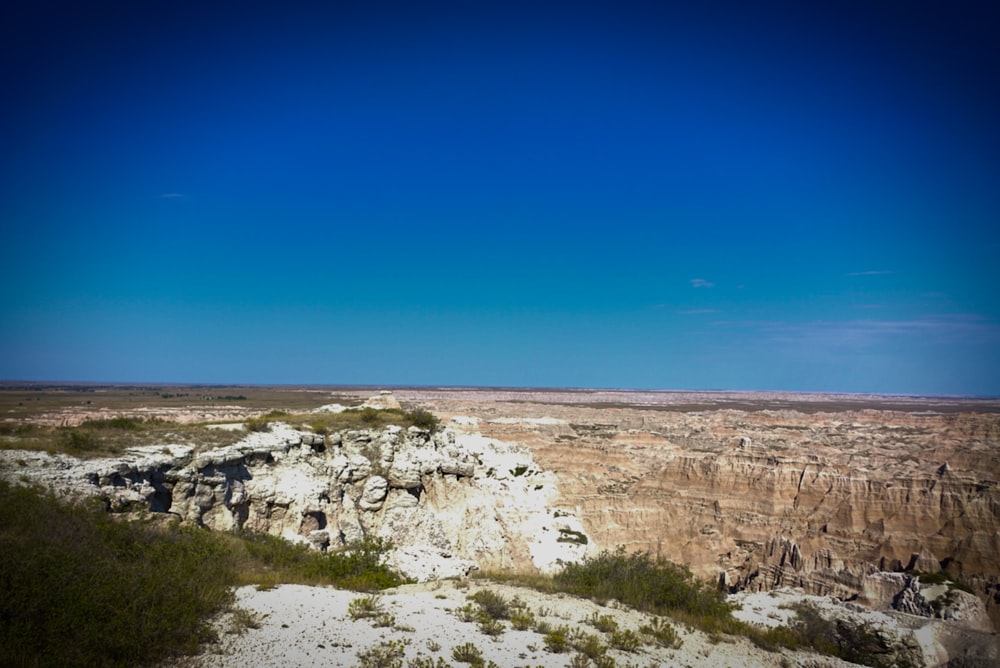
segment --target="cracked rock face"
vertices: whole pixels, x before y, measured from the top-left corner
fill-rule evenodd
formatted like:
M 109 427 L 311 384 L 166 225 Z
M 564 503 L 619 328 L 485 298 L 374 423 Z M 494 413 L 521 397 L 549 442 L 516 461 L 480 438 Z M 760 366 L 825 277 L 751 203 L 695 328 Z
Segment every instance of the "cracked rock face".
M 570 511 L 551 508 L 556 493 L 552 477 L 539 469 L 526 448 L 510 445 L 470 431 L 429 433 L 419 429 L 349 430 L 325 437 L 274 422 L 270 432 L 249 434 L 236 445 L 195 453 L 190 446 L 139 447 L 115 459 L 87 460 L 10 450 L 0 455 L 25 462 L 23 466 L 3 467 L 71 494 L 102 497 L 112 511 L 148 510 L 170 514 L 216 530 L 247 530 L 272 534 L 319 549 L 333 549 L 371 537 L 389 539 L 396 548 L 390 560 L 405 576 L 417 579 L 461 576 L 479 567 L 551 569 L 559 560 L 579 559 L 586 552 L 583 544 L 558 541 L 560 530 L 584 533 Z

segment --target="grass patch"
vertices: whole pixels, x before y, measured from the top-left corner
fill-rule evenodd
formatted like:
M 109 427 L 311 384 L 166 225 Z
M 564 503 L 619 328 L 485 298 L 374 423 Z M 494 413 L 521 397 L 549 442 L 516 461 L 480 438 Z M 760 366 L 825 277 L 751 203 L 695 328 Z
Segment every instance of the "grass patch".
M 566 626 L 561 626 L 549 630 L 544 635 L 543 641 L 547 652 L 554 653 L 562 653 L 568 651 L 570 644 L 571 630 Z
M 612 632 L 610 636 L 610 645 L 616 649 L 624 652 L 633 653 L 637 651 L 642 644 L 641 640 L 635 632 L 629 629 Z
M 649 624 L 644 625 L 640 628 L 640 632 L 650 638 L 654 643 L 664 647 L 677 649 L 681 646 L 682 641 L 673 626 L 667 621 L 658 617 L 653 617 Z
M 406 410 L 400 409 L 390 409 L 380 410 L 367 407 L 359 410 L 349 410 L 338 413 L 328 413 L 316 414 L 312 413 L 285 415 L 280 419 L 298 428 L 310 427 L 315 433 L 330 433 L 351 429 L 378 429 L 392 425 L 408 428 L 412 426 L 431 432 L 437 431 L 441 426 L 437 417 L 423 409 Z
M 894 640 L 870 624 L 824 619 L 816 608 L 806 605 L 796 606 L 797 619 L 788 626 L 766 628 L 738 621 L 732 614 L 733 608 L 714 587 L 696 579 L 686 567 L 639 552 L 628 555 L 621 547 L 613 552 L 607 551 L 578 563 L 567 564 L 562 571 L 552 576 L 518 574 L 502 571 L 487 572 L 475 577 L 529 587 L 545 593 L 563 592 L 602 602 L 613 599 L 655 616 L 638 631 L 621 630 L 610 616 L 595 613 L 582 621 L 608 634 L 608 645 L 620 651 L 637 652 L 643 641 L 669 648 L 680 648 L 682 640 L 673 624 L 660 615 L 699 629 L 718 639 L 722 633 L 746 637 L 759 647 L 773 652 L 783 648 L 808 650 L 875 667 L 915 665 L 912 648 L 894 645 Z M 547 652 L 560 653 L 575 649 L 597 665 L 603 665 L 609 656 L 590 657 L 584 649 L 595 655 L 597 647 L 586 646 L 586 634 L 574 634 L 567 626 L 554 626 L 545 621 L 546 611 L 540 609 L 530 625 L 542 637 Z M 470 615 L 478 611 L 469 605 Z
M 384 611 L 380 597 L 376 595 L 371 595 L 351 600 L 348 606 L 348 616 L 353 620 L 375 618 L 384 613 Z
M 463 644 L 452 648 L 452 659 L 460 663 L 466 663 L 475 667 L 484 666 L 484 658 L 481 650 L 475 644 L 467 642 Z
M 336 552 L 318 552 L 301 545 L 291 543 L 281 538 L 264 534 L 245 534 L 229 538 L 233 550 L 238 556 L 240 584 L 274 584 L 278 582 L 317 585 L 328 585 L 359 591 L 376 591 L 404 584 L 405 580 L 382 563 L 390 545 L 382 539 L 372 539 Z
M 401 668 L 405 650 L 406 642 L 398 640 L 383 640 L 377 644 L 360 651 L 356 655 L 359 661 L 358 668 Z
M 0 665 L 125 666 L 150 664 L 167 657 L 196 650 L 200 642 L 212 637 L 206 619 L 230 605 L 234 565 L 220 536 L 198 529 L 165 528 L 146 523 L 119 523 L 93 504 L 66 505 L 32 488 L 12 487 L 0 481 Z
M 588 624 L 592 626 L 603 633 L 611 633 L 618 630 L 618 624 L 610 615 L 599 615 L 596 611 L 592 613 L 590 617 L 584 620 Z
M 88 420 L 75 427 L 60 427 L 22 423 L 5 422 L 0 424 L 0 444 L 3 449 L 19 449 L 69 454 L 81 458 L 89 458 L 121 454 L 127 448 L 168 443 L 188 444 L 200 450 L 234 443 L 244 436 L 243 432 L 212 429 L 203 424 L 182 424 L 155 418 L 120 417 L 100 420 Z
M 387 544 L 374 540 L 337 553 L 318 553 L 271 536 L 229 534 L 182 526 L 174 522 L 118 521 L 93 502 L 67 503 L 35 488 L 13 486 L 0 480 L 0 666 L 149 666 L 199 649 L 199 644 L 214 637 L 207 620 L 232 604 L 232 586 L 255 583 L 265 587 L 281 582 L 324 584 L 367 591 L 398 585 L 404 581 L 382 564 Z M 238 620 L 240 626 L 253 620 Z
M 242 635 L 247 629 L 258 629 L 261 625 L 261 616 L 254 612 L 243 608 L 237 608 L 232 611 L 232 614 L 227 632 L 231 634 Z
M 644 553 L 637 552 L 627 556 L 623 547 L 614 552 L 607 551 L 578 563 L 568 563 L 562 571 L 552 576 L 556 589 L 599 601 L 615 599 L 639 610 L 655 614 L 679 617 L 708 632 L 735 632 L 742 626 L 732 615 L 732 608 L 717 589 L 694 578 L 689 569 L 660 558 L 655 559 Z
M 509 619 L 513 605 L 510 601 L 503 596 L 487 589 L 483 589 L 476 592 L 468 597 L 479 605 L 481 611 L 487 616 L 492 619 L 501 620 Z

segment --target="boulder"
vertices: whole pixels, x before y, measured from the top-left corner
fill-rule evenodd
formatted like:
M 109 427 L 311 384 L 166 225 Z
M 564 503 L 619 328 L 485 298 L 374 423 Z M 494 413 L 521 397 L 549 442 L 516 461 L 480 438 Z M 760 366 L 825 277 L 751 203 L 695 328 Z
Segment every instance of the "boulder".
M 386 497 L 388 491 L 389 483 L 383 476 L 370 476 L 365 483 L 358 506 L 361 510 L 368 511 L 376 511 L 380 509 Z
M 391 391 L 382 391 L 366 400 L 362 406 L 365 408 L 371 408 L 379 410 L 397 409 L 401 409 L 400 403 L 394 396 Z
M 401 489 L 411 489 L 418 488 L 421 484 L 421 473 L 420 462 L 412 460 L 408 457 L 397 457 L 389 470 L 387 475 L 389 486 Z

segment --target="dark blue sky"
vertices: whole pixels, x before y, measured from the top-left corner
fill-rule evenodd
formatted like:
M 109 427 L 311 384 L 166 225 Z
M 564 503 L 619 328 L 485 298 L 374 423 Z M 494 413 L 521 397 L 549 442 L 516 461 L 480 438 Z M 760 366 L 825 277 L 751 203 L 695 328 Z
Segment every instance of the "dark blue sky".
M 1000 395 L 1000 18 L 995 2 L 950 2 L 626 3 L 205 3 L 201 2 L 37 3 L 2 10 L 0 142 L 0 378 L 41 380 L 504 385 L 757 389 Z

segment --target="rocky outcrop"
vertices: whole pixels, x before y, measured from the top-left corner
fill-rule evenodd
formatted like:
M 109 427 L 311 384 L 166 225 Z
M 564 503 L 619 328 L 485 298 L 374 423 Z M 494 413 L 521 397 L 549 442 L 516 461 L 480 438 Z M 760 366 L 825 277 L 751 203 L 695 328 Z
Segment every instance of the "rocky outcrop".
M 390 390 L 384 390 L 366 400 L 361 407 L 370 408 L 381 410 L 392 409 L 401 409 L 401 405 Z
M 733 590 L 767 591 L 784 585 L 813 593 L 863 601 L 871 574 L 912 570 L 934 572 L 945 568 L 952 577 L 970 586 L 986 602 L 995 623 L 1000 620 L 1000 478 L 996 444 L 1000 442 L 1000 419 L 993 415 L 920 416 L 866 412 L 844 415 L 767 414 L 726 411 L 698 414 L 612 409 L 592 411 L 544 406 L 545 413 L 565 416 L 558 428 L 541 425 L 535 417 L 516 425 L 494 419 L 484 425 L 492 435 L 529 444 L 537 462 L 556 475 L 563 505 L 575 508 L 589 535 L 601 546 L 645 550 L 691 566 L 695 573 Z
M 120 512 L 140 510 L 172 514 L 183 520 L 218 530 L 246 530 L 277 535 L 324 550 L 336 548 L 371 537 L 387 538 L 397 547 L 392 556 L 393 565 L 410 577 L 422 579 L 463 575 L 476 568 L 508 568 L 551 570 L 561 560 L 577 560 L 586 552 L 586 535 L 571 511 L 555 507 L 555 480 L 535 464 L 528 450 L 471 432 L 450 430 L 432 434 L 416 427 L 345 431 L 324 436 L 272 422 L 270 432 L 251 433 L 235 445 L 200 452 L 182 445 L 136 448 L 115 459 L 86 460 L 21 451 L 0 452 L 8 463 L 1 471 L 39 481 L 64 493 L 102 497 L 110 510 Z

